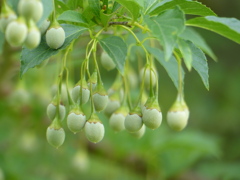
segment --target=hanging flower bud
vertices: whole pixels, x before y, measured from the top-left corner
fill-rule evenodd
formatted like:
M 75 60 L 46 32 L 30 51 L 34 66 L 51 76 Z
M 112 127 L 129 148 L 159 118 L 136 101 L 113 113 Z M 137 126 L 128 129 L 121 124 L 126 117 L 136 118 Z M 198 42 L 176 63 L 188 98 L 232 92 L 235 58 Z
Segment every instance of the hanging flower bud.
M 87 102 L 89 99 L 90 94 L 90 90 L 89 90 L 85 79 L 83 79 L 79 81 L 72 90 L 72 98 L 75 103 L 81 102 L 80 101 L 81 99 L 82 103 L 81 101 L 82 104 L 88 103 Z M 81 96 L 82 98 L 80 99 L 80 94 L 82 90 L 82 96 Z M 83 88 L 80 89 L 81 85 L 81 83 Z
M 83 128 L 86 122 L 86 117 L 82 111 L 80 111 L 80 109 L 75 107 L 75 108 L 72 109 L 72 110 L 67 117 L 67 124 L 69 129 L 74 133 L 80 132 Z
M 110 96 L 108 102 L 108 103 L 104 111 L 104 112 L 107 116 L 111 116 L 111 114 L 117 110 L 120 106 L 120 103 L 119 94 L 120 93 L 116 92 Z
M 9 23 L 17 19 L 17 17 L 13 10 L 6 4 L 8 3 L 3 3 L 2 6 L 2 11 L 0 15 L 0 31 L 5 32 L 6 29 Z
M 168 124 L 173 130 L 180 131 L 186 127 L 188 121 L 189 115 L 189 110 L 184 100 L 178 97 L 177 99 L 170 109 L 167 114 L 167 120 Z
M 115 112 L 111 115 L 109 122 L 110 126 L 115 132 L 119 132 L 125 129 L 124 122 L 126 117 L 128 113 L 128 108 L 124 106 L 121 107 Z
M 53 49 L 57 49 L 61 47 L 64 43 L 65 39 L 65 32 L 63 28 L 61 27 L 57 21 L 54 21 L 49 28 L 46 33 L 46 41 L 48 46 Z
M 139 107 L 137 107 L 137 108 L 126 116 L 124 124 L 127 131 L 132 132 L 137 132 L 142 127 L 143 123 L 142 119 L 142 115 Z
M 28 30 L 26 25 L 23 19 L 19 18 L 18 19 L 13 21 L 9 23 L 6 29 L 5 36 L 7 41 L 10 45 L 14 47 L 21 46 L 24 42 L 27 36 L 27 32 Z
M 146 68 L 145 75 L 145 79 L 144 76 L 144 70 L 145 68 L 143 68 L 140 72 L 140 76 L 142 80 L 144 77 L 144 86 L 146 87 L 150 87 L 150 75 L 152 79 L 152 85 L 155 86 L 157 81 L 156 75 L 155 74 L 152 68 L 151 70 L 149 67 L 147 68 Z
M 46 135 L 48 143 L 57 148 L 61 146 L 63 143 L 65 139 L 65 132 L 64 130 L 59 123 L 57 119 L 54 119 L 54 120 L 51 125 L 47 128 Z
M 110 56 L 104 51 L 103 51 L 101 55 L 101 63 L 104 68 L 109 71 L 115 68 L 116 66 L 116 65 Z
M 57 114 L 56 115 L 57 111 L 57 105 L 56 101 L 54 101 L 50 103 L 47 108 L 47 114 L 49 118 L 49 119 L 54 120 L 54 118 L 55 118 Z M 63 120 L 64 119 L 66 114 L 66 110 L 65 106 L 61 105 L 59 105 L 59 116 L 60 120 Z
M 18 6 L 18 11 L 20 15 L 25 17 L 28 20 L 32 19 L 36 22 L 42 17 L 43 11 L 43 5 L 41 1 L 39 0 L 20 0 Z
M 142 116 L 143 122 L 147 127 L 151 129 L 155 129 L 159 127 L 162 121 L 162 115 L 157 98 L 155 97 L 149 97 L 148 101 L 146 102 L 145 107 L 143 113 L 143 118 Z
M 133 135 L 132 136 L 138 139 L 139 139 L 145 134 L 145 130 L 146 128 L 144 124 L 143 125 L 140 130 L 137 131 L 129 134 Z
M 85 134 L 87 138 L 90 142 L 97 143 L 101 141 L 103 139 L 105 131 L 102 122 L 101 122 L 96 114 L 93 114 L 90 119 L 86 122 L 84 129 L 85 130 Z
M 40 29 L 39 29 L 42 35 L 45 34 L 50 25 L 50 21 L 46 19 L 47 20 L 44 20 L 40 27 Z
M 97 76 L 97 71 L 95 70 L 92 74 L 88 81 L 88 85 L 90 89 L 90 84 L 92 84 L 92 89 L 94 90 L 96 87 L 97 83 L 97 79 L 98 75 Z
M 41 35 L 40 32 L 33 21 L 31 19 L 30 22 L 30 28 L 29 26 L 27 37 L 25 41 L 25 44 L 27 48 L 32 49 L 36 48 L 40 43 L 41 39 Z
M 98 84 L 98 85 L 94 93 L 93 94 L 93 98 L 94 106 L 96 111 L 99 112 L 103 110 L 104 110 L 107 105 L 108 101 L 108 96 L 102 84 Z

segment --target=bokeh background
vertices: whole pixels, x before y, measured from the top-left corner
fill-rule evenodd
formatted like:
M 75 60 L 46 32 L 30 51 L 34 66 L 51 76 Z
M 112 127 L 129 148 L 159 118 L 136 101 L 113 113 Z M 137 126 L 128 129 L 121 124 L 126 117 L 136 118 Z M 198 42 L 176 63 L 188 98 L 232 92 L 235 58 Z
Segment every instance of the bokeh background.
M 55 149 L 48 144 L 45 137 L 45 133 L 50 121 L 46 115 L 46 108 L 51 99 L 51 92 L 56 81 L 57 71 L 57 65 L 60 61 L 60 56 L 53 57 L 46 66 L 30 70 L 21 80 L 19 76 L 19 49 L 10 49 L 6 46 L 0 57 L 0 180 L 73 180 L 77 179 L 96 180 L 107 179 L 120 180 L 163 179 L 170 180 L 240 180 L 240 73 L 240 64 L 239 57 L 240 45 L 208 31 L 197 29 L 203 36 L 218 57 L 217 63 L 208 56 L 210 81 L 210 92 L 205 89 L 198 74 L 194 71 L 186 73 L 185 84 L 185 98 L 191 112 L 188 127 L 181 132 L 174 132 L 167 126 L 165 115 L 175 98 L 177 91 L 164 69 L 156 63 L 159 75 L 159 98 L 164 117 L 161 127 L 156 130 L 146 130 L 145 134 L 141 139 L 137 139 L 125 132 L 115 133 L 110 129 L 107 118 L 101 113 L 106 131 L 105 137 L 101 143 L 93 144 L 88 142 L 83 133 L 73 135 L 66 127 L 66 140 L 62 147 Z M 240 1 L 234 0 L 202 0 L 203 3 L 210 7 L 221 17 L 234 17 L 240 19 Z M 70 86 L 77 82 L 78 69 L 74 68 L 81 60 L 70 62 L 72 80 Z M 111 76 L 105 70 L 101 68 L 106 87 L 110 86 L 117 71 L 110 72 Z M 84 47 L 73 52 L 71 59 L 78 59 L 83 53 Z M 79 43 L 80 48 L 85 43 Z M 83 42 L 88 40 L 83 38 Z

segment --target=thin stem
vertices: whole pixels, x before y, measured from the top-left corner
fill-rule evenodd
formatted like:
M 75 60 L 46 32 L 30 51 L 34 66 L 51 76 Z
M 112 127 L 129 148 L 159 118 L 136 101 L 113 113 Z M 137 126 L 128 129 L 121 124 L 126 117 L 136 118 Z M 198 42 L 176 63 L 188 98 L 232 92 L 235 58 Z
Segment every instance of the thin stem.
M 134 37 L 136 40 L 138 45 L 140 45 L 143 49 L 146 55 L 147 64 L 148 62 L 149 64 L 149 60 L 148 56 L 149 58 L 149 53 L 148 52 L 141 42 L 133 31 L 129 28 L 125 26 L 120 25 L 120 27 L 124 28 L 125 29 L 131 33 Z
M 145 82 L 144 81 L 146 73 L 147 65 L 146 65 L 144 69 L 144 72 L 142 81 L 141 85 L 140 92 L 137 104 L 136 106 L 137 106 L 141 103 L 142 99 L 143 92 L 144 90 L 144 86 Z
M 135 26 L 139 28 L 144 31 L 151 31 L 149 29 L 143 26 L 137 22 L 136 21 L 132 24 Z M 121 16 L 124 18 L 129 20 L 133 20 L 131 18 L 126 16 Z
M 157 74 L 153 68 L 150 69 L 154 72 L 155 77 L 157 78 L 156 82 L 155 95 L 157 98 L 158 96 L 158 79 Z
M 151 41 L 153 39 L 157 39 L 154 37 L 147 37 L 145 38 L 141 41 L 142 45 L 146 40 L 150 40 Z
M 178 64 L 178 82 L 179 80 L 178 87 L 178 95 L 180 99 L 181 102 L 183 99 L 183 92 L 182 77 L 182 64 L 181 66 L 182 61 L 181 59 L 175 51 L 174 54 L 177 60 Z
M 90 50 L 88 53 L 89 47 L 90 46 L 92 42 L 94 42 L 93 38 L 87 45 L 86 50 L 86 59 L 88 59 L 91 53 Z
M 149 32 L 151 31 L 147 28 L 143 26 L 137 22 L 135 20 L 134 25 L 136 26 L 144 31 L 149 31 Z
M 55 4 L 55 0 L 52 0 L 53 6 L 53 12 L 52 17 L 52 21 L 53 23 L 56 19 L 56 15 Z
M 93 99 L 93 94 L 92 87 L 92 83 L 90 83 L 90 92 L 91 106 L 91 111 L 90 118 L 95 111 Z M 88 69 L 87 68 L 87 73 L 89 79 L 91 76 Z
M 129 91 L 128 83 L 126 79 L 125 75 L 123 76 L 124 88 L 124 92 L 125 90 L 124 94 L 124 98 L 122 103 L 123 105 L 126 101 L 127 99 L 127 103 L 130 111 L 132 110 L 132 106 L 131 99 Z
M 62 60 L 61 71 L 58 77 L 59 77 L 58 81 L 58 85 L 57 100 L 57 107 L 56 111 L 58 119 L 59 122 L 60 120 L 59 116 L 60 117 L 59 109 L 61 96 L 60 98 L 61 94 L 62 88 L 62 79 L 64 71 L 66 66 L 66 62 L 67 56 L 69 52 L 71 46 L 69 46 L 65 52 L 64 56 Z
M 155 91 L 155 95 L 158 99 L 158 77 L 156 71 L 154 70 L 152 66 L 151 67 L 152 71 L 153 71 L 156 78 L 156 86 Z M 155 45 L 154 41 L 152 40 L 154 39 L 150 39 L 150 43 L 151 47 L 154 47 Z M 153 64 L 154 61 L 154 59 L 153 55 L 150 55 L 150 62 L 151 60 Z
M 95 67 L 97 70 L 98 74 L 97 79 L 97 83 L 98 85 L 102 84 L 101 76 L 97 61 L 96 54 L 96 47 L 97 43 L 96 40 L 93 44 L 94 47 L 93 52 L 94 50 L 93 56 Z
M 66 88 L 67 92 L 68 100 L 69 105 L 73 105 L 74 103 L 70 95 L 68 87 L 68 86 L 69 72 L 67 67 L 65 67 L 66 75 Z
M 149 68 L 150 72 L 150 92 L 149 93 L 150 97 L 152 97 L 154 93 L 153 90 L 153 81 L 152 72 L 153 70 L 152 59 L 150 59 L 150 70 Z

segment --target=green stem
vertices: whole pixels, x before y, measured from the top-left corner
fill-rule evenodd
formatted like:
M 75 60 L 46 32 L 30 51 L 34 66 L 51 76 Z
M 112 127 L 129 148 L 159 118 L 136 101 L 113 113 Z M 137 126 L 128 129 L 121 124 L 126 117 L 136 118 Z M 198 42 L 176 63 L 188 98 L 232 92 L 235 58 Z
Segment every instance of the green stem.
M 65 67 L 66 75 L 66 87 L 68 99 L 68 102 L 70 106 L 74 104 L 74 103 L 70 95 L 68 87 L 69 71 L 67 67 Z
M 179 80 L 178 87 L 178 95 L 180 99 L 181 102 L 183 99 L 183 92 L 182 77 L 182 64 L 181 66 L 182 61 L 181 59 L 175 51 L 174 54 L 177 60 L 178 64 L 178 82 Z
M 52 22 L 56 21 L 56 15 L 55 4 L 55 0 L 52 0 L 53 6 L 52 20 Z
M 98 73 L 97 80 L 97 85 L 101 85 L 102 83 L 101 76 L 97 61 L 96 54 L 96 47 L 97 43 L 96 40 L 93 44 L 94 48 L 93 49 L 94 53 L 93 51 L 93 56 L 95 67 L 96 68 Z
M 90 92 L 91 106 L 91 111 L 90 118 L 94 112 L 95 112 L 93 98 L 92 84 L 91 82 L 90 85 Z M 91 76 L 88 69 L 87 70 L 88 78 L 92 77 Z
M 64 56 L 62 60 L 61 71 L 59 75 L 58 84 L 57 100 L 57 107 L 56 111 L 58 119 L 58 121 L 60 121 L 60 117 L 59 119 L 60 115 L 59 110 L 61 95 L 62 87 L 62 80 L 64 71 L 66 66 L 66 62 L 67 56 L 71 47 L 71 45 L 70 45 L 65 52 Z
M 151 31 L 147 28 L 143 26 L 137 22 L 136 21 L 132 24 L 135 26 L 139 28 L 145 32 L 148 31 L 150 32 Z M 132 20 L 132 18 L 125 16 L 121 16 L 124 18 L 130 20 Z
M 149 32 L 151 31 L 147 28 L 143 26 L 137 22 L 135 20 L 134 25 L 136 26 L 144 31 L 144 32 L 149 31 Z
M 153 89 L 153 83 L 152 70 L 154 73 L 152 63 L 152 59 L 150 59 L 150 89 L 149 93 L 150 97 L 153 97 L 154 94 Z M 145 80 L 145 77 L 144 78 Z
M 94 42 L 93 38 L 87 45 L 86 50 L 86 59 L 88 59 L 91 53 L 90 50 L 88 53 L 89 47 L 90 46 L 92 42 Z
M 153 39 L 157 39 L 154 37 L 147 37 L 145 38 L 141 41 L 142 45 L 146 40 L 150 40 L 151 41 Z
M 146 65 L 144 69 L 144 72 L 141 84 L 140 92 L 137 104 L 136 106 L 137 106 L 141 103 L 142 99 L 142 97 L 144 89 L 144 83 L 145 85 L 144 78 L 145 80 L 146 70 L 148 65 Z
M 127 101 L 128 106 L 130 111 L 132 110 L 132 106 L 131 99 L 129 91 L 128 83 L 126 79 L 125 75 L 123 76 L 124 88 L 124 96 L 122 104 L 123 104 Z
M 134 37 L 136 40 L 138 45 L 140 45 L 143 49 L 146 55 L 147 64 L 148 62 L 149 64 L 149 60 L 148 56 L 149 58 L 149 53 L 148 52 L 141 42 L 133 31 L 129 28 L 125 26 L 121 25 L 119 26 L 125 29 L 131 33 Z
M 153 68 L 151 68 L 154 73 L 155 77 L 157 78 L 156 83 L 155 96 L 158 97 L 158 79 L 157 74 Z

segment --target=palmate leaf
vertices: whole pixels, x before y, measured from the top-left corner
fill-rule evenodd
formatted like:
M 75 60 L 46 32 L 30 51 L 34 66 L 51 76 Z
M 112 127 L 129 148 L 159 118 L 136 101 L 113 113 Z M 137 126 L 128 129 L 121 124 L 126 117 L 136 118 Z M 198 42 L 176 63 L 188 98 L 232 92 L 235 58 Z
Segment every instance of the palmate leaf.
M 175 7 L 175 6 L 179 6 L 184 12 L 186 14 L 198 15 L 203 16 L 212 16 L 216 15 L 212 10 L 199 2 L 190 0 L 164 0 L 162 1 L 157 3 L 150 8 L 147 13 L 151 15 L 156 15 L 168 9 L 171 9 Z
M 116 65 L 116 66 L 120 73 L 124 74 L 124 68 L 127 52 L 127 46 L 123 39 L 117 36 L 112 36 L 99 40 L 99 43 L 100 45 L 103 49 L 112 59 Z
M 227 18 L 211 16 L 206 16 L 208 17 L 199 17 L 191 19 L 186 22 L 186 25 L 191 26 L 199 27 L 205 29 L 212 31 L 221 35 L 239 44 L 240 44 L 240 22 L 238 19 L 232 18 Z
M 168 10 L 164 12 L 156 17 L 145 17 L 144 20 L 154 36 L 158 39 L 161 45 L 163 46 L 165 54 L 165 60 L 167 61 L 171 57 L 173 49 L 174 49 L 178 36 L 178 35 L 182 33 L 185 27 L 185 18 L 183 12 L 177 7 L 174 9 Z
M 52 49 L 47 45 L 45 40 L 45 36 L 43 37 L 41 42 L 39 46 L 36 48 L 32 50 L 25 48 L 22 49 L 21 58 L 21 63 L 20 76 L 27 72 L 28 69 L 32 68 L 41 63 L 45 60 L 56 54 L 62 50 L 66 49 L 70 44 L 73 40 L 77 39 L 83 32 L 87 30 L 87 28 L 73 25 L 67 24 L 63 24 L 60 26 L 62 26 L 65 32 L 66 38 L 64 43 L 63 46 L 58 49 Z

